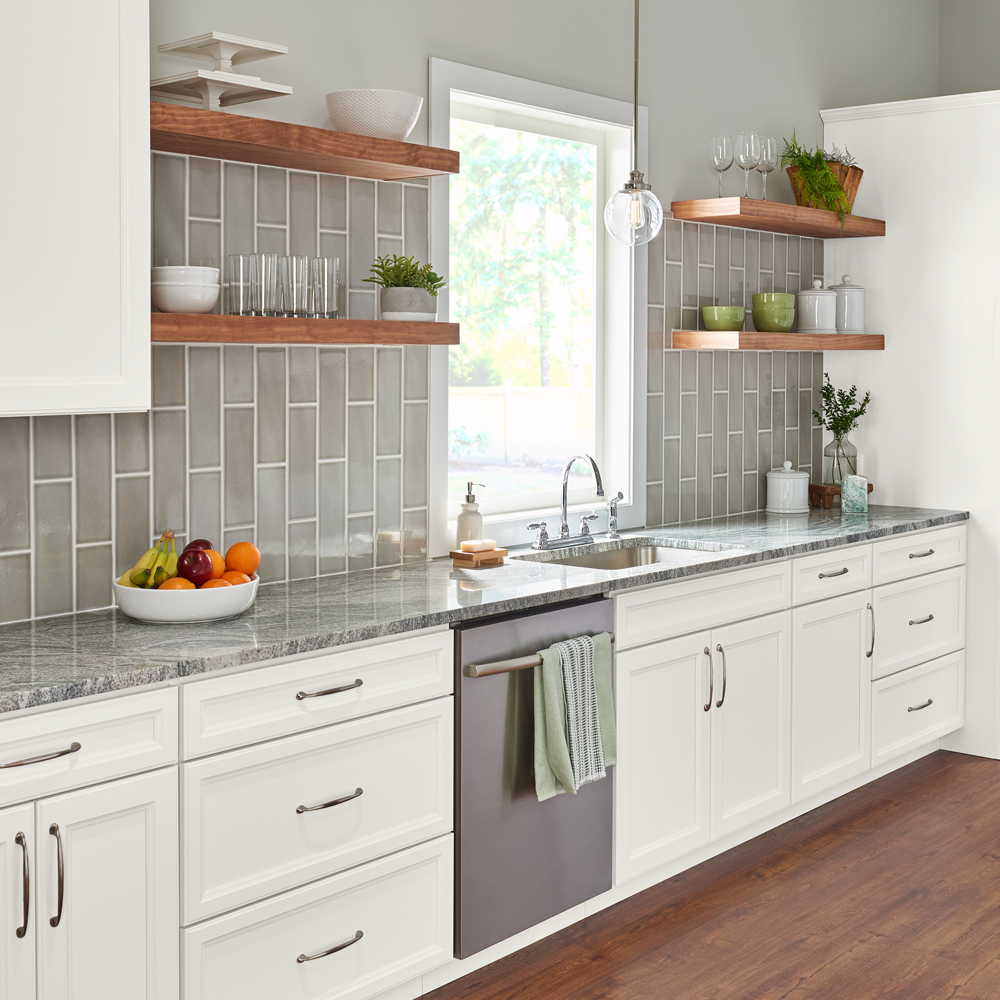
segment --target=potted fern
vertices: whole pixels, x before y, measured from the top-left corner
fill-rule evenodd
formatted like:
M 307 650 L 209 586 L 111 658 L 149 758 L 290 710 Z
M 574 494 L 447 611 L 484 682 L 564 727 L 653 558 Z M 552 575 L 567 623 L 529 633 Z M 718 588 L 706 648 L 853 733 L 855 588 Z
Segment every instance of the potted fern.
M 414 258 L 394 255 L 378 257 L 371 268 L 372 275 L 362 280 L 381 286 L 380 297 L 381 318 L 385 320 L 408 321 L 435 321 L 437 314 L 437 292 L 446 285 L 445 281 L 433 271 L 431 264 L 422 264 Z
M 832 152 L 826 152 L 820 145 L 812 152 L 797 142 L 794 129 L 792 141 L 785 138 L 781 164 L 788 174 L 798 205 L 817 208 L 837 213 L 842 231 L 846 215 L 851 213 L 863 172 L 847 149 L 841 152 L 835 145 Z

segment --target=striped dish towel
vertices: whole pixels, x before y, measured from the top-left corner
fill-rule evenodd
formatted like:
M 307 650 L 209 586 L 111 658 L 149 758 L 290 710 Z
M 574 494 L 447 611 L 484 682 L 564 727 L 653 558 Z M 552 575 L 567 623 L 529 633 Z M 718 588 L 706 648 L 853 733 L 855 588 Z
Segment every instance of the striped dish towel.
M 559 653 L 565 693 L 565 728 L 575 791 L 587 783 L 604 778 L 606 774 L 595 683 L 594 662 L 594 643 L 590 636 L 581 637 L 554 644 Z

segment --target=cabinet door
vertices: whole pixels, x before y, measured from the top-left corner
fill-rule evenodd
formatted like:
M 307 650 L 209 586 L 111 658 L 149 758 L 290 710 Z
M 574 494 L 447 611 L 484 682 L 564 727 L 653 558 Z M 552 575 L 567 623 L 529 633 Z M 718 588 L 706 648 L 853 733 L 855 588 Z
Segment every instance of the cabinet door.
M 37 874 L 38 1000 L 176 1000 L 179 988 L 178 824 L 176 768 L 125 779 L 40 801 L 36 806 Z M 63 855 L 64 890 L 61 916 L 56 927 L 50 922 L 59 912 L 59 844 Z
M 712 839 L 717 839 L 790 805 L 790 689 L 791 675 L 790 642 L 791 623 L 790 612 L 782 612 L 712 631 L 711 644 L 716 661 L 716 694 L 712 709 Z
M 619 653 L 616 658 L 618 734 L 618 762 L 615 775 L 616 857 L 616 883 L 621 882 L 709 842 L 710 732 L 709 692 L 712 661 L 707 651 L 711 634 L 705 632 Z
M 872 614 L 870 610 L 871 591 L 856 593 L 793 610 L 792 665 L 792 802 L 798 802 L 870 768 L 871 681 L 868 654 L 871 642 Z
M 34 809 L 31 803 L 0 812 L 0 1000 L 35 1000 L 35 946 L 34 911 L 37 901 L 32 879 L 35 852 L 34 833 Z M 25 891 L 28 895 L 27 912 L 25 906 Z
M 25 41 L 9 47 L 0 66 L 3 93 L 19 95 L 4 106 L 6 153 L 0 160 L 0 187 L 5 193 L 0 211 L 0 231 L 8 235 L 0 249 L 0 337 L 4 359 L 0 371 L 0 414 L 105 412 L 110 409 L 147 409 L 150 399 L 148 5 L 145 0 L 92 0 L 76 4 L 26 3 L 4 5 L 4 34 Z M 40 71 L 38 44 L 44 39 L 44 69 Z

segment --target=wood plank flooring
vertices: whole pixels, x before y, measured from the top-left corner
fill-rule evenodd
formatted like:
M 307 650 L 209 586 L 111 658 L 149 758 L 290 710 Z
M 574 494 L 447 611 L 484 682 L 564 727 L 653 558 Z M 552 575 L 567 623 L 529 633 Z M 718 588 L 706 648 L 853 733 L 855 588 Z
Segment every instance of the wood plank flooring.
M 1000 996 L 1000 762 L 939 751 L 783 826 L 428 995 L 431 1000 L 813 1000 L 868 1000 L 875 997 L 914 1000 L 998 1000 Z

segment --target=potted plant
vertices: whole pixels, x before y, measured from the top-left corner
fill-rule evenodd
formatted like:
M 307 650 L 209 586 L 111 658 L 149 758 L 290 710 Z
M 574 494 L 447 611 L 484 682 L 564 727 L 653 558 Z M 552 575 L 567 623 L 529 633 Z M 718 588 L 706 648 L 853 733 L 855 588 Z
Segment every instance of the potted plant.
M 378 257 L 371 268 L 372 275 L 362 280 L 381 286 L 380 299 L 381 317 L 385 320 L 410 321 L 435 321 L 437 313 L 437 292 L 447 284 L 433 270 L 430 263 L 422 265 L 413 257 L 393 255 Z
M 788 174 L 798 205 L 836 212 L 842 229 L 846 215 L 851 213 L 863 172 L 847 149 L 842 152 L 835 146 L 829 154 L 820 145 L 812 152 L 797 142 L 794 129 L 792 141 L 785 138 L 781 164 Z
M 864 415 L 871 399 L 869 391 L 859 403 L 857 397 L 857 387 L 853 384 L 849 391 L 835 389 L 832 385 L 828 373 L 824 373 L 824 384 L 821 390 L 824 412 L 812 411 L 814 418 L 834 435 L 834 440 L 824 449 L 823 470 L 823 483 L 827 485 L 839 485 L 846 475 L 857 475 L 857 449 L 847 436 L 849 432 L 857 427 L 860 417 Z

